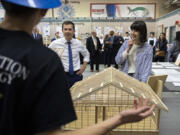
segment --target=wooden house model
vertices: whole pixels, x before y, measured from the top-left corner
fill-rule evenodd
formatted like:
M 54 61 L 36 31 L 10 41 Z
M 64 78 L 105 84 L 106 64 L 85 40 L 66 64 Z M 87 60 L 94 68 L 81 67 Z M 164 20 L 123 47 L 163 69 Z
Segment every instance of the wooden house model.
M 118 127 L 109 133 L 109 135 L 158 135 L 159 131 L 159 127 L 160 109 L 165 111 L 169 111 L 165 104 L 161 100 L 161 99 L 148 84 L 141 82 L 137 80 L 114 68 L 110 67 L 101 72 L 95 74 L 81 81 L 76 83 L 71 89 L 71 94 L 74 104 L 75 109 L 77 116 L 77 120 L 65 126 L 65 130 L 73 130 L 93 125 L 97 123 L 105 120 L 113 116 L 119 112 L 129 109 L 133 107 L 134 99 L 141 96 L 145 99 L 145 98 L 149 97 L 150 104 L 155 104 L 156 108 L 153 113 L 153 115 L 140 122 L 136 123 L 122 125 Z M 148 82 L 152 82 L 153 78 L 149 78 Z M 152 85 L 158 83 L 156 80 Z M 157 89 L 158 93 L 160 91 Z M 164 81 L 160 81 L 161 83 Z M 162 79 L 162 77 L 159 78 Z

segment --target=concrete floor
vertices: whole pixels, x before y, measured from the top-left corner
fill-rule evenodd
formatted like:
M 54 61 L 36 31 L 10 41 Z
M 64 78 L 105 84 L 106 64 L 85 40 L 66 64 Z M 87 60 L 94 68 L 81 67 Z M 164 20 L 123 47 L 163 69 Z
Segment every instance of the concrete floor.
M 163 111 L 161 112 L 160 123 L 160 135 L 180 135 L 180 115 L 179 117 L 180 109 L 180 92 L 163 92 L 163 101 L 167 106 L 169 110 L 168 112 L 163 112 Z
M 180 115 L 179 117 L 180 109 L 180 92 L 163 92 L 163 101 L 167 106 L 169 110 L 169 112 L 165 112 L 161 111 L 160 124 L 160 134 L 158 135 L 180 135 Z M 86 69 L 86 70 L 83 75 L 84 75 L 84 79 L 85 78 L 94 74 L 98 72 L 90 72 L 90 68 L 89 65 Z M 100 65 L 100 70 L 101 72 L 104 68 L 104 65 Z

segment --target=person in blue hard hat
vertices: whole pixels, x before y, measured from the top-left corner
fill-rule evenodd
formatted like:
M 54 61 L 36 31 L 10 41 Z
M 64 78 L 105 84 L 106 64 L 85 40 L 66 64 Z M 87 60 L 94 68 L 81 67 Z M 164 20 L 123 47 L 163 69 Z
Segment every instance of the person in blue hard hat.
M 139 102 L 134 104 L 134 109 L 124 111 L 101 123 L 90 127 L 74 131 L 64 132 L 60 127 L 76 119 L 76 115 L 73 106 L 66 78 L 62 64 L 56 53 L 42 45 L 33 38 L 31 33 L 34 26 L 38 24 L 42 17 L 44 17 L 48 8 L 54 8 L 61 5 L 60 0 L 0 0 L 5 10 L 5 17 L 3 21 L 0 25 L 0 135 L 103 135 L 117 126 L 126 123 L 139 121 L 152 114 L 154 107 L 148 106 L 148 100 L 143 101 L 140 97 Z

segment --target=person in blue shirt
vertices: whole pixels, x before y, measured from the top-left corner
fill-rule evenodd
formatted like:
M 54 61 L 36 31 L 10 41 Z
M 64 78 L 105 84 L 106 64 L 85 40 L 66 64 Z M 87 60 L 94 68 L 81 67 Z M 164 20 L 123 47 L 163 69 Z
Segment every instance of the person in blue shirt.
M 152 46 L 147 43 L 147 29 L 146 25 L 144 21 L 135 21 L 131 26 L 131 40 L 125 41 L 117 54 L 115 59 L 117 64 L 121 64 L 122 66 L 122 71 L 135 78 L 139 80 L 139 81 L 146 82 L 148 78 L 148 77 L 151 73 L 152 65 L 153 51 Z

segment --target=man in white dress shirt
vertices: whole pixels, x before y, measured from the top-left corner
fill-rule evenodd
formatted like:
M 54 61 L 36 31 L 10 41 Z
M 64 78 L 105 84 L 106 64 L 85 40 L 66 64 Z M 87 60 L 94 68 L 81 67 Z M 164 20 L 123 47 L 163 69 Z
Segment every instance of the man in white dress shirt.
M 83 79 L 82 73 L 85 71 L 87 64 L 89 61 L 89 53 L 87 49 L 86 50 L 86 46 L 82 45 L 81 41 L 78 40 L 73 38 L 73 36 L 75 32 L 75 27 L 73 22 L 71 21 L 64 21 L 62 25 L 62 30 L 64 37 L 56 40 L 51 43 L 49 47 L 52 48 L 64 48 L 64 51 L 61 56 L 61 60 L 63 64 L 68 80 L 69 84 L 69 87 L 72 87 L 74 83 Z M 83 64 L 81 67 L 80 62 L 80 58 L 79 53 L 81 53 L 84 58 L 83 60 Z

